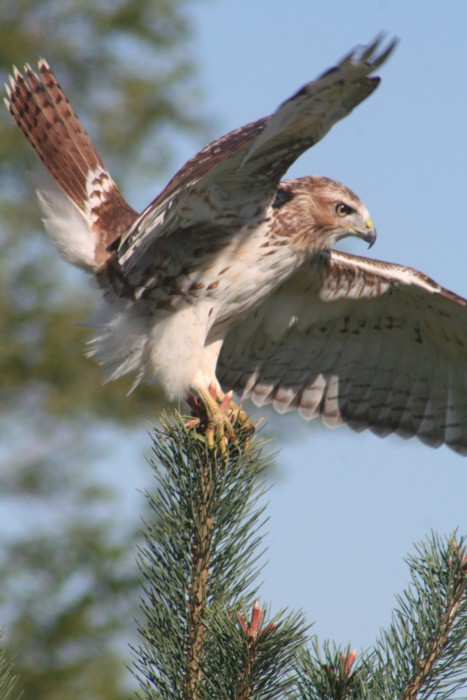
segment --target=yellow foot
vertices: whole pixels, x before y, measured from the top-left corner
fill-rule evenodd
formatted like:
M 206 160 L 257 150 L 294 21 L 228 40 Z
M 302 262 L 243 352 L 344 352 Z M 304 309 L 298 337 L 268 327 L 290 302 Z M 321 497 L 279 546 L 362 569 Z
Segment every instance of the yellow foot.
M 224 456 L 226 453 L 226 446 L 229 441 L 237 441 L 237 434 L 238 428 L 249 436 L 255 431 L 256 425 L 241 408 L 232 401 L 232 391 L 226 394 L 220 392 L 213 383 L 208 390 L 198 390 L 198 396 L 188 395 L 188 401 L 195 419 L 187 423 L 187 427 L 199 426 L 204 435 L 209 448 L 213 449 L 217 446 Z

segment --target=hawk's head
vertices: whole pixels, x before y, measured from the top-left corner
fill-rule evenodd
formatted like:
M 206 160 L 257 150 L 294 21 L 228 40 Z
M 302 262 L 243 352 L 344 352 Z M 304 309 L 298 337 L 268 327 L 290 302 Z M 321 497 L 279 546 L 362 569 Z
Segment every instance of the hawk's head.
M 286 228 L 294 244 L 312 251 L 331 248 L 337 242 L 349 236 L 356 236 L 368 242 L 371 248 L 376 239 L 376 230 L 366 208 L 359 198 L 347 187 L 332 179 L 321 177 L 306 177 L 285 181 L 280 184 L 274 205 L 278 216 Z

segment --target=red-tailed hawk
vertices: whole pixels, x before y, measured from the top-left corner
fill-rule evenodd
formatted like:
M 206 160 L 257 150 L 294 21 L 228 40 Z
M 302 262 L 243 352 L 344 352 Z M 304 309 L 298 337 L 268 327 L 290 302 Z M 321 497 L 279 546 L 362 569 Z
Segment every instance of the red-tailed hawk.
M 209 443 L 223 443 L 233 409 L 222 390 L 235 392 L 259 405 L 270 403 L 280 412 L 296 409 L 308 420 L 320 415 L 329 426 L 344 422 L 358 430 L 368 428 L 381 435 L 417 436 L 432 447 L 445 443 L 458 452 L 467 455 L 467 302 L 413 269 L 334 251 L 335 242 L 354 235 L 372 244 L 376 238 L 373 224 L 361 200 L 343 184 L 320 176 L 280 181 L 291 164 L 378 87 L 379 79 L 371 74 L 386 60 L 395 43 L 382 51 L 378 40 L 368 48 L 350 53 L 336 66 L 286 100 L 274 114 L 232 132 L 207 146 L 182 168 L 141 215 L 134 211 L 124 200 L 45 61 L 39 61 L 38 75 L 27 65 L 22 76 L 16 69 L 8 90 L 7 107 L 55 181 L 37 189 L 45 225 L 65 259 L 95 274 L 104 293 L 106 313 L 91 349 L 111 379 L 133 372 L 139 380 L 159 381 L 171 399 L 187 395 L 205 411 Z

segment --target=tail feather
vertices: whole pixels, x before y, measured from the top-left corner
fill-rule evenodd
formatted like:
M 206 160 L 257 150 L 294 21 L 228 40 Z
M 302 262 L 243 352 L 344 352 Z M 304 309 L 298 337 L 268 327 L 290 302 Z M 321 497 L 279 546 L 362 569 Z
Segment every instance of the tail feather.
M 23 76 L 16 68 L 6 88 L 8 97 L 5 101 L 9 111 L 39 157 L 60 188 L 83 216 L 94 243 L 94 259 L 91 266 L 89 256 L 81 262 L 83 267 L 99 268 L 108 257 L 107 247 L 131 226 L 138 214 L 126 202 L 106 169 L 95 148 L 46 61 L 42 60 L 38 64 L 39 76 L 26 64 Z M 49 196 L 48 205 L 48 215 L 53 207 L 53 202 Z M 66 248 L 65 232 L 61 238 Z

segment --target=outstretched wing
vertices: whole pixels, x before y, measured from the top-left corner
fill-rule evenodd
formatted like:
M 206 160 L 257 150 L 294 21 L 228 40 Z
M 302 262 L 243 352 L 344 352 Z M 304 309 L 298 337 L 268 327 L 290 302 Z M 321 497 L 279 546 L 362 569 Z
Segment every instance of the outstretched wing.
M 344 422 L 357 430 L 368 428 L 382 437 L 394 432 L 404 437 L 417 436 L 424 442 L 436 447 L 444 443 L 461 454 L 467 454 L 467 302 L 413 269 L 328 250 L 319 254 L 305 265 L 257 309 L 228 333 L 219 359 L 217 375 L 224 389 L 233 389 L 259 406 L 270 402 L 280 412 L 297 409 L 304 418 L 310 419 L 319 415 L 331 426 Z
M 137 213 L 126 203 L 99 156 L 93 144 L 46 61 L 39 60 L 37 74 L 26 64 L 23 75 L 16 68 L 6 88 L 7 94 L 6 105 L 13 118 L 60 189 L 82 216 L 88 231 L 79 236 L 80 242 L 75 251 L 73 246 L 76 235 L 72 235 L 71 228 L 80 228 L 72 207 L 70 211 L 57 189 L 48 184 L 38 192 L 42 207 L 52 227 L 51 232 L 61 251 L 70 261 L 92 269 L 99 266 L 108 258 L 107 247 L 122 233 L 126 231 L 137 217 Z M 89 252 L 84 255 L 80 248 L 86 251 L 89 245 Z
M 380 78 L 370 76 L 387 58 L 395 46 L 395 41 L 379 54 L 382 40 L 378 39 L 369 47 L 351 52 L 335 67 L 329 70 L 315 81 L 307 84 L 279 107 L 274 114 L 230 133 L 209 145 L 188 162 L 175 176 L 160 195 L 150 204 L 120 243 L 119 256 L 121 264 L 129 263 L 130 268 L 156 238 L 202 221 L 209 221 L 219 213 L 224 224 L 233 223 L 237 226 L 261 216 L 274 197 L 278 183 L 293 162 L 306 150 L 322 139 L 334 124 L 347 115 L 377 87 Z

